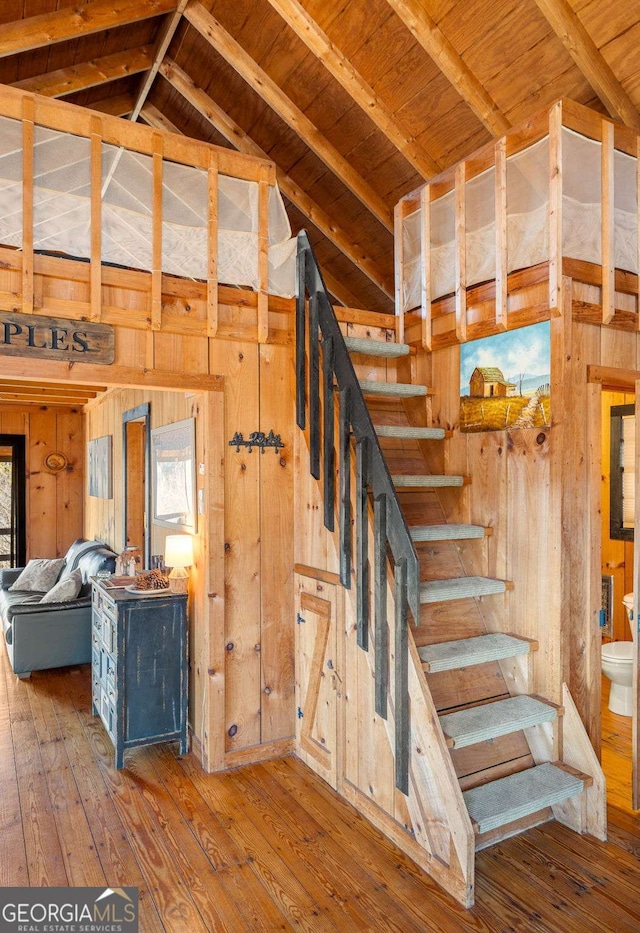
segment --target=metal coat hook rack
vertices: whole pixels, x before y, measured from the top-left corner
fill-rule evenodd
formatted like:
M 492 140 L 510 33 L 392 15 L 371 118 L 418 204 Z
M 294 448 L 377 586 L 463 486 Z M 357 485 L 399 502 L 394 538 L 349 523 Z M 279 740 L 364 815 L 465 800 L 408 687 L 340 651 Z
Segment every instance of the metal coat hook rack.
M 228 445 L 236 448 L 236 452 L 240 452 L 240 447 L 244 446 L 248 448 L 248 453 L 252 453 L 253 446 L 259 448 L 263 455 L 266 448 L 273 448 L 276 454 L 285 446 L 279 434 L 275 434 L 273 430 L 270 430 L 267 436 L 264 432 L 252 432 L 245 441 L 242 432 L 236 432 L 232 438 L 228 443 Z

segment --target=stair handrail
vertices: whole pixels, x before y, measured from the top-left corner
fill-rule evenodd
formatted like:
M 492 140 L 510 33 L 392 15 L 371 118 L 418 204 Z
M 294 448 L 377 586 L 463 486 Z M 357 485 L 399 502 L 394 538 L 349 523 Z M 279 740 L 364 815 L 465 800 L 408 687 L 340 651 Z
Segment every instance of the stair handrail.
M 335 526 L 335 383 L 338 391 L 340 479 L 339 502 L 340 545 L 340 581 L 345 588 L 350 589 L 352 565 L 351 524 L 351 438 L 355 438 L 356 464 L 355 522 L 356 526 L 356 605 L 358 646 L 368 651 L 369 620 L 368 489 L 374 496 L 375 693 L 376 713 L 386 720 L 389 677 L 389 656 L 387 616 L 387 544 L 393 560 L 395 609 L 394 642 L 395 777 L 397 788 L 408 795 L 410 730 L 408 674 L 408 607 L 415 625 L 420 624 L 419 565 L 415 548 L 350 356 L 307 233 L 303 230 L 298 235 L 296 309 L 296 420 L 302 431 L 307 424 L 307 344 L 309 357 L 309 390 L 310 474 L 320 481 L 320 449 L 322 441 L 323 461 L 324 525 L 332 533 Z M 322 349 L 323 418 L 320 425 L 320 345 Z

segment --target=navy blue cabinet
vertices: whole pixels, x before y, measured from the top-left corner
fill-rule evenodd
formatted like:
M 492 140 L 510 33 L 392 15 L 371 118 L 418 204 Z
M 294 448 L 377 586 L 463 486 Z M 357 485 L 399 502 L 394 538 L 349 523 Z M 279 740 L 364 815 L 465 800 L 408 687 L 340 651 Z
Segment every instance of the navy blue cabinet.
M 92 695 L 94 715 L 99 715 L 114 745 L 116 769 L 123 768 L 125 750 L 139 746 L 178 739 L 182 755 L 188 751 L 187 693 L 188 681 L 186 595 L 167 595 L 141 596 L 123 589 L 107 590 L 102 581 L 94 579 L 92 589 Z

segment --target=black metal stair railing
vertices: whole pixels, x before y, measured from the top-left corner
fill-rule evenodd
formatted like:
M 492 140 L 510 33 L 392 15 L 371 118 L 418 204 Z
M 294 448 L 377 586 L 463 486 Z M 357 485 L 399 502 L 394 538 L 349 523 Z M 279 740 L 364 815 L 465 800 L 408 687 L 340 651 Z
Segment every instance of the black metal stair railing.
M 387 560 L 389 552 L 394 568 L 395 619 L 394 623 L 395 785 L 407 795 L 409 770 L 408 609 L 417 625 L 420 619 L 418 558 L 355 371 L 306 232 L 298 234 L 296 322 L 296 407 L 298 427 L 305 429 L 308 417 L 310 440 L 310 470 L 315 479 L 322 480 L 324 500 L 324 525 L 334 532 L 336 451 L 335 434 L 336 387 L 338 396 L 339 440 L 338 444 L 339 488 L 340 579 L 343 586 L 350 589 L 353 563 L 351 520 L 352 505 L 355 515 L 355 573 L 358 645 L 368 651 L 370 614 L 369 597 L 368 504 L 371 493 L 374 505 L 374 555 L 375 695 L 376 713 L 386 719 L 389 687 L 389 656 L 387 606 Z M 351 444 L 355 441 L 356 487 L 353 499 L 351 487 Z M 322 424 L 320 416 L 320 392 L 322 396 Z M 307 395 L 307 351 L 308 355 L 308 400 Z

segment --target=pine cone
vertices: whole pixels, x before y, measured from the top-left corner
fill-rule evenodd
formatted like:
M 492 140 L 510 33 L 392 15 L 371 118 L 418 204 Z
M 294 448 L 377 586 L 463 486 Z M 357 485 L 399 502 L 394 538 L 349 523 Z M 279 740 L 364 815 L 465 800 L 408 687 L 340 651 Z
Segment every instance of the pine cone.
M 136 578 L 136 588 L 140 590 L 158 590 L 167 589 L 169 586 L 169 580 L 163 576 L 162 572 L 158 569 L 153 570 L 140 574 Z

